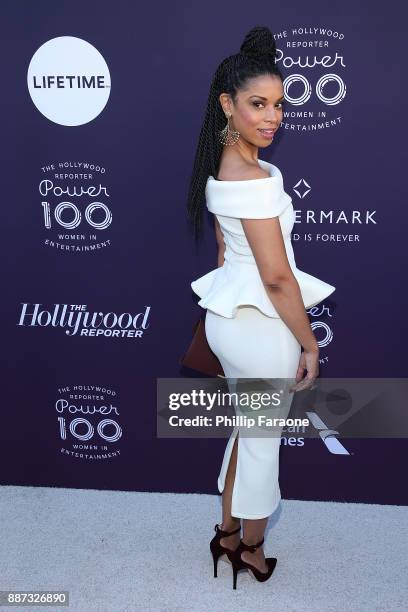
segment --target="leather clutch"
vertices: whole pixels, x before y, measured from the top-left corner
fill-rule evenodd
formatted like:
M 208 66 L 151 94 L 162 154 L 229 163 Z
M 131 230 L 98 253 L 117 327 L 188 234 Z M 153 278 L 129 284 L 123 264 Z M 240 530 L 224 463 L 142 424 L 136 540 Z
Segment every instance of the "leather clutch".
M 193 327 L 193 337 L 190 345 L 185 354 L 181 357 L 180 362 L 182 365 L 205 374 L 211 377 L 226 377 L 220 362 L 217 357 L 210 348 L 205 333 L 205 321 L 201 316 Z

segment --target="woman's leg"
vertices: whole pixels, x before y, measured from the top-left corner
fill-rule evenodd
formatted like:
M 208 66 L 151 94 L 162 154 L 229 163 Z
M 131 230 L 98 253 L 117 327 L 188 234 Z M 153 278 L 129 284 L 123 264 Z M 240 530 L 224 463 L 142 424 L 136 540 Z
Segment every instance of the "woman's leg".
M 232 500 L 232 495 L 235 478 L 237 461 L 238 443 L 238 434 L 235 439 L 229 462 L 222 494 L 222 510 L 223 520 L 221 528 L 227 531 L 231 531 L 240 525 L 240 518 L 232 516 L 231 512 Z M 249 544 L 257 544 L 263 537 L 268 521 L 268 517 L 261 519 L 243 519 L 244 534 L 243 539 L 244 543 Z M 263 547 L 259 547 L 255 552 L 245 551 L 241 554 L 241 558 L 245 561 L 251 563 L 261 571 L 267 572 L 268 568 L 265 561 L 265 557 Z M 221 545 L 231 550 L 235 550 L 239 543 L 240 539 L 240 532 L 220 539 Z
M 243 542 L 246 544 L 255 544 L 262 540 L 269 518 L 269 517 L 261 519 L 243 519 Z M 240 554 L 242 560 L 252 564 L 262 572 L 268 571 L 268 567 L 265 561 L 263 546 L 261 546 L 253 552 L 248 551 L 244 551 Z
M 221 528 L 227 531 L 231 531 L 240 525 L 241 518 L 231 516 L 232 493 L 235 479 L 237 459 L 237 447 L 238 441 L 236 437 L 233 447 L 225 479 L 225 485 L 222 494 L 222 513 L 223 519 Z M 239 543 L 240 539 L 240 532 L 221 539 L 220 541 L 221 545 L 231 550 L 235 550 Z
M 239 307 L 236 319 L 227 319 L 208 310 L 206 318 L 206 334 L 210 347 L 218 357 L 228 379 L 266 377 L 264 378 L 295 377 L 301 347 L 281 319 L 269 319 L 254 307 Z M 224 465 L 228 458 L 228 446 L 226 450 L 218 484 L 223 498 L 223 528 L 229 530 L 237 526 L 239 518 L 243 519 L 243 541 L 247 544 L 255 544 L 263 538 L 269 516 L 273 511 L 280 497 L 278 481 L 278 467 L 280 438 L 253 438 L 245 437 L 241 439 L 238 454 L 238 435 L 236 435 L 227 466 Z M 267 571 L 263 547 L 259 547 L 254 553 L 243 551 L 241 558 L 257 567 L 261 571 Z M 235 535 L 221 540 L 222 545 L 231 548 L 236 548 Z M 234 483 L 239 485 L 235 492 L 234 502 L 239 509 L 235 518 L 232 514 Z M 239 470 L 238 483 L 235 483 L 238 463 Z M 258 514 L 262 518 L 246 518 Z

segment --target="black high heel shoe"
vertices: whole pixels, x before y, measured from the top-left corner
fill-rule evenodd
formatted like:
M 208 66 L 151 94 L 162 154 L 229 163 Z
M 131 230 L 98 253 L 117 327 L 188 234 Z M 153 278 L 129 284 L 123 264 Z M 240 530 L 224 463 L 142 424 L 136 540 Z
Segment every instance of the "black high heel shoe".
M 233 588 L 236 589 L 238 571 L 241 569 L 248 569 L 249 571 L 257 581 L 263 582 L 269 579 L 275 569 L 277 562 L 277 558 L 266 558 L 265 560 L 268 567 L 268 572 L 260 572 L 255 566 L 241 559 L 241 553 L 244 551 L 256 552 L 254 551 L 265 542 L 263 537 L 262 540 L 256 544 L 252 545 L 245 544 L 241 539 L 237 549 L 229 556 L 232 564 L 233 572 Z
M 220 544 L 220 539 L 234 534 L 240 532 L 241 526 L 234 530 L 230 532 L 225 531 L 221 529 L 217 523 L 214 528 L 216 532 L 216 534 L 210 543 L 210 549 L 213 557 L 214 567 L 214 577 L 217 577 L 217 570 L 218 560 L 222 555 L 226 554 L 229 560 L 231 561 L 231 553 L 235 552 L 225 547 Z

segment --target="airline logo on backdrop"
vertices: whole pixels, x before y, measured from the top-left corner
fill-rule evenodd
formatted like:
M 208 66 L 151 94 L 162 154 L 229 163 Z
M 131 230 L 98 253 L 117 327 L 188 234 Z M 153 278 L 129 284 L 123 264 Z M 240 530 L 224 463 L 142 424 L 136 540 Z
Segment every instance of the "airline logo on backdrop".
M 48 119 L 55 123 L 66 126 L 76 126 L 88 123 L 97 117 L 104 109 L 110 96 L 111 84 L 109 69 L 101 53 L 87 41 L 71 36 L 60 36 L 45 42 L 34 54 L 28 67 L 27 78 L 28 89 L 32 100 L 37 109 Z
M 118 406 L 117 392 L 103 385 L 67 385 L 58 388 L 54 406 L 59 434 L 60 453 L 71 458 L 89 462 L 112 460 L 120 456 L 121 451 L 120 444 L 123 433 Z
M 310 422 L 315 428 L 319 433 L 319 435 L 328 451 L 333 454 L 346 455 L 350 454 L 346 448 L 340 443 L 336 436 L 340 435 L 337 430 L 329 429 L 317 414 L 317 413 L 311 411 L 307 411 L 306 414 Z
M 341 105 L 346 97 L 345 70 L 346 66 L 343 55 L 342 44 L 344 40 L 344 34 L 331 28 L 323 27 L 293 27 L 274 34 L 277 47 L 276 63 L 287 76 L 284 80 L 284 87 L 285 97 L 294 108 L 290 110 L 285 110 L 282 123 L 282 128 L 295 132 L 316 132 L 340 125 L 342 121 Z
M 97 337 L 102 336 L 106 338 L 142 338 L 145 331 L 150 325 L 148 322 L 151 306 L 145 306 L 145 310 L 139 313 L 126 312 L 118 314 L 114 312 L 95 312 L 89 311 L 87 305 L 79 304 L 55 304 L 47 310 L 42 304 L 22 303 L 17 326 L 24 327 L 48 327 L 57 328 L 68 336 Z

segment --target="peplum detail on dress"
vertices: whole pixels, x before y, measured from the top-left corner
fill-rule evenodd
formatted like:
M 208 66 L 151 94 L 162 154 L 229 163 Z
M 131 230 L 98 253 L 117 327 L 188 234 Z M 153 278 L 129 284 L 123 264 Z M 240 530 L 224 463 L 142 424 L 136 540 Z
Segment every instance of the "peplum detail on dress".
M 270 299 L 259 273 L 254 256 L 245 235 L 240 219 L 279 217 L 289 263 L 298 282 L 305 308 L 310 308 L 321 302 L 335 291 L 334 286 L 297 268 L 291 241 L 291 233 L 294 222 L 294 214 L 291 197 L 284 191 L 282 175 L 277 167 L 262 160 L 258 160 L 259 164 L 269 172 L 270 176 L 265 178 L 242 181 L 217 181 L 210 175 L 206 187 L 206 200 L 208 210 L 217 216 L 224 235 L 226 247 L 224 264 L 212 270 L 191 282 L 191 288 L 201 298 L 197 304 L 229 319 L 236 316 L 238 305 L 253 305 L 269 317 L 281 318 Z
M 218 314 L 231 319 L 236 316 L 238 305 L 253 305 L 269 317 L 280 318 L 269 297 L 258 271 L 249 268 L 249 266 L 243 265 L 239 268 L 231 265 L 225 261 L 222 267 L 216 268 L 191 283 L 192 290 L 202 298 L 197 302 L 202 308 L 209 309 Z M 329 296 L 334 291 L 335 287 L 301 270 L 292 268 L 299 285 L 305 308 L 311 308 Z

